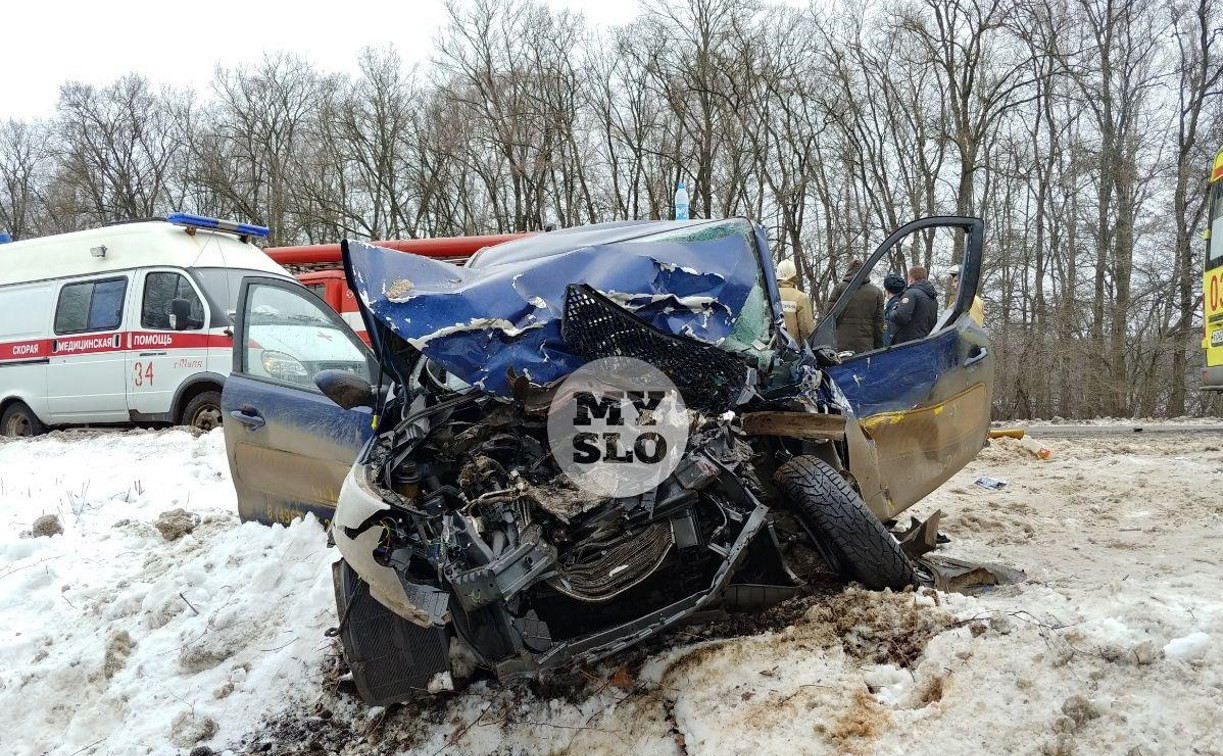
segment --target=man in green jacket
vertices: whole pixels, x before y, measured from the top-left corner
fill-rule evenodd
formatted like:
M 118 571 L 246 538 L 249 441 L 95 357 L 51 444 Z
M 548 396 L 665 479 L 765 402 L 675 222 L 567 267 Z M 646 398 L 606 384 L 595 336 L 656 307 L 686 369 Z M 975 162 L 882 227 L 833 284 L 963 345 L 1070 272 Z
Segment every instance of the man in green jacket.
M 852 295 L 846 307 L 836 319 L 837 349 L 841 352 L 861 353 L 883 348 L 884 318 L 884 295 L 882 290 L 867 279 Z M 862 261 L 855 259 L 851 263 L 847 272 L 834 289 L 829 304 L 829 309 L 841 296 L 862 265 Z

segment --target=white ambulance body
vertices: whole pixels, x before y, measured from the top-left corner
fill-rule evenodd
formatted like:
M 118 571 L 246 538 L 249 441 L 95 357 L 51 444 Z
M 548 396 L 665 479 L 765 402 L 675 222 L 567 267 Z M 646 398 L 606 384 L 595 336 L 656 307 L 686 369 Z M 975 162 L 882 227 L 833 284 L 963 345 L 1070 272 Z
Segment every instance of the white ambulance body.
M 221 424 L 220 395 L 222 383 L 232 368 L 232 321 L 242 277 L 252 274 L 292 277 L 249 240 L 267 234 L 266 228 L 176 213 L 166 220 L 136 222 L 0 245 L 0 436 L 34 435 L 52 426 L 123 423 L 184 423 L 208 430 Z

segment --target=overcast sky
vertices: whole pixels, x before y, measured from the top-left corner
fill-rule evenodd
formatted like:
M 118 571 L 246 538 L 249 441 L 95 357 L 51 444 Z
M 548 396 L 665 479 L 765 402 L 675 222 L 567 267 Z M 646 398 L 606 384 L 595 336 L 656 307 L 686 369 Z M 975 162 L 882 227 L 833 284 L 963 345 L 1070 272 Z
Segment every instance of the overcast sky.
M 3 34 L 0 40 L 0 120 L 52 116 L 60 85 L 72 79 L 102 85 L 133 71 L 154 81 L 206 90 L 217 63 L 227 66 L 258 59 L 265 50 L 288 50 L 304 55 L 325 71 L 353 71 L 361 47 L 394 44 L 407 63 L 426 60 L 446 16 L 442 0 L 348 0 L 308 3 L 273 0 L 208 0 L 188 4 L 159 0 L 3 0 Z M 617 25 L 631 20 L 637 12 L 637 0 L 543 0 L 551 6 L 582 11 L 594 25 Z

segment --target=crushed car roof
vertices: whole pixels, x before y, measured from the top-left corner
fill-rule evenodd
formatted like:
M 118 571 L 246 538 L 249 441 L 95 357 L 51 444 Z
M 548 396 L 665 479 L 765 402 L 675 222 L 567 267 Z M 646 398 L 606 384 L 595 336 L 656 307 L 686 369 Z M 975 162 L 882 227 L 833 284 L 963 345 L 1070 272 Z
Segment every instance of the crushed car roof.
M 536 235 L 483 250 L 467 269 L 354 241 L 344 244 L 351 281 L 365 310 L 376 320 L 462 380 L 495 395 L 510 396 L 508 370 L 544 385 L 564 377 L 585 362 L 567 346 L 561 331 L 567 285 L 585 283 L 660 331 L 714 345 L 737 344 L 735 327 L 751 297 L 762 322 L 769 322 L 755 225 L 743 219 L 694 223 L 648 222 L 611 223 Z

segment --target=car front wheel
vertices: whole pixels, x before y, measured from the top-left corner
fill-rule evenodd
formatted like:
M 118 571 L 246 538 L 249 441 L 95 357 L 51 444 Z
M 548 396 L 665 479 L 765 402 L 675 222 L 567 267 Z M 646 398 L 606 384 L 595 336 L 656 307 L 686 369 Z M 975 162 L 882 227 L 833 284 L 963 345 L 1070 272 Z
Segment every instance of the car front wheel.
M 899 590 L 919 582 L 913 565 L 898 543 L 844 478 L 824 460 L 811 456 L 797 456 L 777 470 L 776 479 L 783 496 L 816 540 L 817 550 L 829 556 L 832 568 L 874 590 L 890 589 Z

